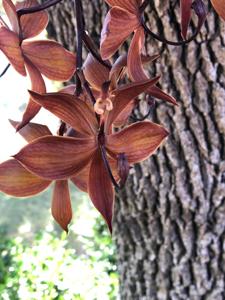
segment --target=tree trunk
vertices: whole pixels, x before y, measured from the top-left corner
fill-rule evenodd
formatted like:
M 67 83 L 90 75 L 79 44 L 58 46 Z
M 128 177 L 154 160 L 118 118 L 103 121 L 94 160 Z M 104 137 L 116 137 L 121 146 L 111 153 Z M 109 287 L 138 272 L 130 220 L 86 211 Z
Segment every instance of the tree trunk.
M 225 129 L 225 54 L 224 50 L 225 40 L 225 27 L 211 9 L 206 23 L 201 33 L 195 41 L 184 47 L 164 46 L 152 40 L 148 40 L 149 54 L 155 54 L 162 50 L 160 61 L 150 67 L 150 75 L 163 74 L 160 81 L 164 91 L 173 95 L 178 100 L 179 108 L 158 101 L 154 113 L 151 119 L 165 126 L 170 134 L 164 146 L 148 160 L 132 168 L 125 190 L 121 191 L 115 205 L 114 224 L 114 237 L 117 247 L 118 267 L 120 275 L 120 291 L 122 300 L 165 300 L 169 299 L 176 300 L 184 299 L 199 300 L 225 300 L 225 141 L 224 137 Z M 171 40 L 179 39 L 179 13 L 177 1 L 156 1 L 148 15 L 152 29 Z M 67 0 L 56 7 L 50 17 L 53 25 L 51 32 L 60 41 L 70 49 L 75 50 L 75 38 L 73 1 Z M 84 0 L 86 26 L 92 36 L 97 40 L 106 10 L 102 0 Z

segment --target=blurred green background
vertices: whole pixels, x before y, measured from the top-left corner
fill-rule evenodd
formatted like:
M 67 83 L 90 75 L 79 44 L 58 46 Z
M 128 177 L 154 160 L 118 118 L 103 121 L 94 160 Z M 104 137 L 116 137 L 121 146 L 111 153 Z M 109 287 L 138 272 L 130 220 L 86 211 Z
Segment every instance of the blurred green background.
M 100 300 L 117 299 L 118 289 L 118 279 L 115 261 L 115 250 L 110 236 L 104 222 L 95 210 L 86 195 L 78 190 L 71 184 L 71 196 L 73 204 L 74 218 L 67 236 L 53 220 L 50 212 L 51 188 L 35 197 L 27 199 L 15 199 L 0 193 L 0 210 L 1 214 L 0 223 L 0 300 L 51 300 L 55 299 L 60 300 Z

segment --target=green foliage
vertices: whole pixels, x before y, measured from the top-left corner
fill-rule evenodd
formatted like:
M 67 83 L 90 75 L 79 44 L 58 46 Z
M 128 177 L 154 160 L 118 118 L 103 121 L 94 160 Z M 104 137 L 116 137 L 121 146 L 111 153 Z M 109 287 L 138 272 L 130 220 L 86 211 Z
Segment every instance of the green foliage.
M 31 300 L 35 299 L 48 300 L 93 300 L 97 299 L 106 300 L 115 300 L 117 295 L 118 281 L 115 264 L 114 248 L 112 246 L 111 240 L 104 223 L 98 220 L 93 230 L 95 231 L 94 240 L 88 237 L 82 237 L 82 251 L 81 255 L 77 255 L 74 249 L 68 244 L 68 240 L 63 233 L 60 239 L 54 234 L 48 232 L 43 234 L 39 234 L 31 243 L 18 238 L 10 239 L 1 234 L 0 239 L 0 300 Z

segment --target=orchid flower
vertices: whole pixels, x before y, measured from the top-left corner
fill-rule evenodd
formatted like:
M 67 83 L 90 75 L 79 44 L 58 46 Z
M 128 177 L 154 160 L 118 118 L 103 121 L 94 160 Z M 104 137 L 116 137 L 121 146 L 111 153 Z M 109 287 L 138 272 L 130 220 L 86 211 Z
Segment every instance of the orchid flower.
M 15 197 L 27 197 L 36 195 L 44 191 L 51 184 L 52 180 L 46 180 L 30 172 L 20 163 L 15 159 L 10 159 L 0 164 L 0 191 Z M 56 180 L 54 183 L 51 208 L 52 214 L 57 223 L 68 233 L 68 225 L 71 221 L 72 217 L 72 211 L 69 188 L 68 184 L 68 180 Z M 26 125 L 20 130 L 18 132 L 28 143 L 45 136 L 53 136 L 47 126 L 30 122 L 30 123 Z M 84 187 L 86 183 L 79 173 L 79 176 L 70 179 L 79 187 Z M 16 128 L 20 123 L 10 120 L 10 123 Z
M 107 222 L 110 231 L 112 231 L 112 221 L 114 197 L 114 190 L 111 179 L 109 169 L 111 169 L 113 174 L 118 174 L 117 165 L 121 157 L 130 165 L 144 160 L 154 153 L 168 134 L 166 130 L 161 126 L 148 121 L 135 123 L 116 133 L 112 133 L 112 124 L 119 114 L 129 103 L 135 97 L 146 90 L 153 84 L 152 80 L 133 84 L 134 87 L 129 97 L 122 98 L 123 92 L 113 104 L 113 110 L 105 112 L 99 121 L 93 109 L 87 104 L 76 97 L 71 95 L 60 93 L 50 93 L 42 95 L 31 91 L 30 93 L 33 100 L 54 114 L 74 129 L 74 133 L 72 137 L 65 136 L 61 137 L 47 136 L 34 140 L 26 146 L 18 153 L 13 157 L 17 160 L 30 172 L 44 179 L 51 180 L 65 180 L 76 176 L 79 180 L 79 173 L 86 181 L 87 190 L 94 205 L 99 211 Z M 72 180 L 76 185 L 76 180 Z
M 24 76 L 28 73 L 31 80 L 31 89 L 42 94 L 46 92 L 45 84 L 42 75 L 43 75 L 52 80 L 65 81 L 69 80 L 74 73 L 75 69 L 75 56 L 70 52 L 63 48 L 61 45 L 54 41 L 44 40 L 29 40 L 43 31 L 47 25 L 48 21 L 48 14 L 44 11 L 37 12 L 33 14 L 29 14 L 18 17 L 17 11 L 23 8 L 32 7 L 39 3 L 35 0 L 26 0 L 22 2 L 18 2 L 14 5 L 11 0 L 3 0 L 2 4 L 10 23 L 11 27 L 10 27 L 0 18 L 0 49 L 7 57 L 9 61 L 16 70 L 19 73 Z M 22 128 L 26 124 L 37 114 L 41 107 L 36 103 L 29 100 L 26 110 L 23 115 L 23 119 L 18 129 Z

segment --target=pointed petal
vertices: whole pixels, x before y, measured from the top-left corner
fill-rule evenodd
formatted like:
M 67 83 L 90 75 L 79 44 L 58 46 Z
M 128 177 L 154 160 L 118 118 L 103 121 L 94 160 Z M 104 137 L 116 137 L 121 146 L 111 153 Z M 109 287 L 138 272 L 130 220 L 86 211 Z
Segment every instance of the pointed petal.
M 16 11 L 16 7 L 15 6 L 11 0 L 2 0 L 2 4 L 4 8 L 4 9 L 12 27 L 13 31 L 18 34 L 19 32 L 19 26 L 18 19 Z
M 149 95 L 150 95 L 158 99 L 160 99 L 168 102 L 172 104 L 177 106 L 178 104 L 175 98 L 168 94 L 164 92 L 158 87 L 156 86 L 152 86 L 148 91 Z
M 35 140 L 26 146 L 18 153 L 14 157 L 26 167 L 30 171 L 38 176 L 45 178 L 45 179 L 56 180 L 66 179 L 79 172 L 87 164 L 96 148 L 96 142 L 94 138 L 74 138 L 62 137 L 49 136 L 41 138 Z
M 19 45 L 19 39 L 17 35 L 16 34 L 5 27 L 1 26 L 3 27 L 0 27 L 0 49 L 7 57 L 12 65 L 21 75 L 26 76 L 26 72 L 24 64 L 24 60 L 22 54 L 21 49 Z
M 83 66 L 83 70 L 85 78 L 91 85 L 94 89 L 101 90 L 102 85 L 104 82 L 109 80 L 109 68 L 106 67 L 101 64 L 89 53 L 85 61 Z
M 45 93 L 46 91 L 45 83 L 38 69 L 26 58 L 25 59 L 25 63 L 29 76 L 31 80 L 31 89 L 34 91 L 41 93 Z M 17 130 L 19 130 L 31 121 L 37 114 L 40 111 L 41 107 L 39 104 L 34 101 L 30 97 L 29 101 L 23 114 L 22 120 L 20 124 L 18 124 Z
M 143 66 L 143 58 L 141 54 L 141 51 L 143 47 L 144 39 L 144 32 L 142 28 L 139 28 L 135 33 L 132 40 L 129 50 L 128 55 L 128 72 L 129 76 L 133 81 L 137 81 L 146 80 L 148 77 L 145 72 Z M 152 96 L 157 98 L 171 103 L 175 105 L 177 105 L 176 99 L 162 91 L 161 89 L 154 85 L 149 88 L 148 93 Z M 153 59 L 158 57 L 154 56 Z
M 32 174 L 23 167 L 18 161 L 14 159 L 10 159 L 0 164 L 0 191 L 12 196 L 19 197 L 23 197 L 32 196 L 37 194 L 41 192 L 47 188 L 51 182 L 43 179 Z
M 222 17 L 223 20 L 225 20 L 225 2 L 221 0 L 211 0 L 211 2 L 213 6 L 219 15 L 221 17 Z
M 127 61 L 128 73 L 129 77 L 134 81 L 139 81 L 148 78 L 143 68 L 141 54 L 144 43 L 145 38 L 144 29 L 140 26 L 135 32 L 133 37 L 129 48 Z
M 108 12 L 106 16 L 101 34 L 101 40 L 100 51 L 102 58 L 106 60 L 111 57 L 134 30 L 139 26 L 140 26 L 140 22 L 137 16 L 123 9 L 118 7 L 114 7 Z
M 92 162 L 90 169 L 88 188 L 88 192 L 92 202 L 96 208 L 101 214 L 107 223 L 109 228 L 110 232 L 112 232 L 112 217 L 113 213 L 114 195 L 114 190 L 110 179 L 103 162 L 100 151 L 97 151 L 94 156 Z
M 106 146 L 109 151 L 117 155 L 121 153 L 125 154 L 127 158 L 129 163 L 136 163 L 144 160 L 154 153 L 161 144 L 163 140 L 167 137 L 168 133 L 163 127 L 157 124 L 150 122 L 138 122 L 129 126 L 117 133 L 107 136 L 106 141 Z
M 58 93 L 50 93 L 42 95 L 30 91 L 30 96 L 31 94 L 32 99 L 51 112 L 66 123 L 68 124 L 76 130 L 84 134 L 91 135 L 95 134 L 97 130 L 98 126 L 97 120 L 95 116 L 94 111 L 90 109 L 88 105 L 76 97 L 68 94 Z
M 25 39 L 33 37 L 37 35 L 43 31 L 46 27 L 48 23 L 48 15 L 46 11 L 42 11 L 31 14 L 28 14 L 24 15 L 20 18 L 20 22 L 23 39 Z M 38 1 L 34 0 L 24 0 L 26 1 L 18 2 L 16 4 L 16 10 L 37 6 L 39 4 Z
M 52 135 L 52 134 L 47 126 L 35 123 L 29 123 L 17 132 L 28 142 L 30 142 L 40 137 Z M 9 121 L 14 128 L 17 129 L 17 126 L 21 123 L 11 120 L 9 120 Z
M 180 0 L 181 18 L 181 33 L 184 40 L 186 39 L 188 28 L 190 22 L 191 16 L 191 6 L 193 1 L 191 0 Z
M 72 210 L 68 182 L 67 180 L 64 180 L 60 181 L 56 181 L 54 187 L 51 207 L 52 215 L 56 221 L 62 228 L 64 230 L 68 233 L 68 226 L 72 219 Z
M 113 110 L 109 112 L 105 125 L 105 130 L 107 133 L 109 129 L 112 124 L 116 119 L 119 115 L 131 101 L 139 95 L 144 92 L 153 85 L 159 80 L 159 77 L 155 77 L 155 78 L 133 83 L 128 84 L 112 92 L 115 96 L 113 100 Z
M 138 13 L 139 4 L 140 0 L 139 1 L 135 0 L 105 0 L 105 2 L 107 2 L 111 7 L 116 6 L 117 6 L 126 10 L 132 13 Z
M 66 81 L 70 79 L 74 73 L 75 69 L 75 55 L 68 51 L 59 44 L 53 41 L 31 41 L 27 42 L 22 42 L 22 49 L 24 54 L 37 68 L 41 73 L 50 79 L 60 81 Z

